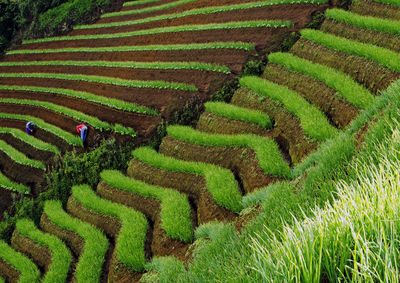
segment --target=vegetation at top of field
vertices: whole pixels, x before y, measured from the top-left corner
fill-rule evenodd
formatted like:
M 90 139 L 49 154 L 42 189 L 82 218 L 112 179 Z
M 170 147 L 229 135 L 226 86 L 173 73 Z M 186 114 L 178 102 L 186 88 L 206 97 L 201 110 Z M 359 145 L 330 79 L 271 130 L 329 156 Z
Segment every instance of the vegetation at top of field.
M 19 62 L 0 62 L 0 67 L 4 66 L 8 67 L 19 66 L 68 66 L 91 67 L 105 67 L 120 68 L 143 69 L 170 70 L 179 70 L 183 69 L 192 70 L 207 71 L 218 72 L 226 74 L 230 74 L 231 73 L 230 69 L 226 66 L 215 64 L 199 62 L 144 62 L 122 61 L 23 61 Z
M 103 14 L 100 18 L 105 18 L 118 16 L 129 15 L 151 12 L 156 11 L 167 9 L 194 2 L 199 1 L 197 0 L 179 0 L 172 2 L 168 3 L 157 6 L 147 7 L 149 8 L 137 9 L 129 10 L 116 12 Z
M 341 22 L 355 26 L 359 28 L 373 30 L 377 31 L 396 35 L 400 36 L 400 21 L 390 20 L 374 17 L 368 16 L 364 16 L 360 15 L 340 9 L 330 9 L 325 11 L 325 15 L 327 18 L 332 19 L 336 21 Z
M 25 143 L 30 145 L 35 148 L 39 150 L 52 152 L 56 154 L 61 154 L 61 153 L 57 147 L 51 144 L 45 142 L 30 135 L 28 135 L 24 132 L 18 129 L 13 128 L 1 127 L 0 128 L 0 134 L 9 134 Z
M 47 270 L 41 282 L 48 283 L 55 283 L 57 282 L 62 283 L 66 281 L 70 265 L 72 260 L 71 253 L 63 242 L 58 238 L 50 234 L 43 232 L 37 228 L 32 220 L 28 219 L 21 219 L 16 222 L 16 229 L 19 234 L 29 238 L 40 246 L 45 246 L 50 250 L 51 254 L 51 261 L 50 266 Z
M 158 45 L 129 46 L 111 47 L 96 47 L 74 48 L 46 49 L 38 49 L 28 50 L 30 49 L 16 50 L 9 51 L 5 54 L 9 55 L 18 54 L 32 54 L 53 53 L 76 52 L 85 52 L 89 53 L 96 52 L 124 52 L 147 51 L 169 51 L 188 50 L 221 49 L 229 49 L 250 51 L 255 49 L 254 43 L 252 44 L 241 42 L 210 42 L 212 43 L 186 44 Z
M 30 40 L 23 41 L 23 44 L 27 44 L 48 42 L 59 41 L 82 40 L 104 39 L 108 39 L 149 35 L 167 33 L 171 33 L 195 31 L 215 30 L 222 29 L 231 29 L 254 28 L 288 28 L 293 26 L 292 22 L 284 20 L 258 20 L 256 21 L 228 22 L 226 23 L 216 23 L 197 25 L 190 25 L 174 26 L 157 28 L 133 31 L 120 33 L 102 34 L 85 35 L 67 36 L 53 37 Z
M 87 123 L 93 127 L 101 131 L 105 130 L 109 130 L 125 135 L 129 135 L 133 137 L 137 134 L 132 128 L 122 126 L 118 124 L 112 125 L 107 122 L 102 121 L 97 118 L 75 110 L 62 106 L 48 102 L 44 101 L 31 100 L 27 99 L 1 98 L 0 99 L 0 103 L 27 105 L 43 108 L 53 111 L 72 118 L 82 122 Z
M 0 90 L 25 91 L 32 92 L 32 96 L 35 96 L 36 92 L 50 93 L 62 95 L 86 100 L 92 102 L 104 105 L 108 107 L 124 111 L 145 114 L 157 116 L 161 115 L 154 109 L 117 99 L 113 98 L 106 97 L 86 92 L 73 90 L 69 89 L 56 88 L 52 88 L 32 86 L 6 85 L 0 85 Z
M 39 282 L 40 278 L 40 274 L 39 270 L 33 262 L 28 258 L 24 255 L 16 251 L 9 246 L 4 241 L 0 240 L 0 258 L 13 267 L 19 272 L 18 283 L 34 283 Z
M 161 0 L 135 0 L 137 1 L 133 0 L 135 1 L 131 1 L 125 2 L 123 3 L 123 7 L 131 6 L 140 5 L 156 2 L 163 1 Z
M 46 170 L 46 166 L 41 162 L 36 160 L 30 159 L 24 154 L 17 150 L 13 147 L 2 140 L 0 140 L 0 151 L 4 152 L 7 155 L 13 160 L 17 163 L 22 164 L 20 165 L 28 166 L 44 170 Z
M 384 4 L 391 5 L 395 6 L 400 7 L 400 0 L 374 0 L 372 1 Z
M 69 74 L 47 73 L 0 73 L 0 77 L 9 78 L 7 77 L 22 78 L 43 78 L 54 79 L 69 80 L 89 82 L 105 84 L 109 84 L 113 85 L 127 87 L 146 88 L 169 89 L 187 91 L 199 91 L 194 85 L 183 83 L 170 82 L 162 81 L 153 81 L 129 80 L 118 78 L 92 75 L 76 74 Z
M 149 147 L 139 147 L 132 152 L 132 155 L 137 159 L 152 166 L 162 169 L 174 172 L 180 172 L 204 176 L 208 190 L 217 204 L 239 214 L 242 208 L 241 203 L 241 195 L 239 191 L 238 185 L 231 171 L 227 169 L 214 165 L 205 163 L 185 161 L 166 156 L 156 152 L 155 150 Z
M 302 127 L 305 133 L 311 137 L 319 141 L 323 141 L 334 136 L 338 133 L 337 129 L 330 125 L 325 115 L 313 105 L 309 103 L 297 93 L 285 87 L 263 79 L 253 76 L 246 76 L 248 77 L 243 77 L 239 80 L 241 85 L 249 88 L 255 92 L 256 94 L 270 98 L 284 105 L 285 108 L 299 118 Z
M 145 263 L 145 245 L 147 229 L 147 220 L 143 214 L 131 208 L 103 199 L 96 195 L 94 191 L 87 185 L 81 185 L 72 187 L 72 197 L 88 209 L 92 210 L 104 215 L 108 215 L 119 219 L 121 223 L 121 227 L 118 236 L 115 240 L 116 242 L 116 257 L 120 262 L 136 271 L 143 271 Z
M 115 27 L 147 23 L 156 21 L 176 19 L 188 16 L 196 15 L 200 15 L 225 12 L 248 9 L 265 7 L 268 6 L 288 4 L 301 4 L 305 3 L 320 4 L 324 4 L 328 2 L 325 0 L 270 0 L 268 1 L 261 1 L 248 3 L 244 3 L 232 5 L 207 7 L 189 10 L 177 13 L 162 15 L 140 19 L 128 21 L 105 23 L 96 24 L 88 25 L 83 25 L 77 26 L 73 29 L 87 29 L 100 28 Z
M 167 131 L 168 135 L 176 139 L 177 139 L 192 143 L 207 146 L 219 146 L 224 147 L 228 146 L 235 147 L 249 147 L 254 150 L 260 166 L 266 174 L 282 177 L 291 177 L 291 172 L 287 163 L 284 161 L 280 151 L 276 143 L 271 139 L 253 135 L 232 135 L 210 134 L 198 131 L 190 127 L 184 126 L 168 126 Z
M 191 209 L 186 195 L 179 193 L 178 191 L 148 184 L 123 175 L 120 171 L 114 170 L 104 170 L 100 175 L 102 180 L 113 188 L 119 189 L 146 197 L 157 199 L 161 204 L 161 211 L 160 215 L 161 219 L 161 225 L 168 237 L 186 242 L 191 242 L 193 239 L 193 230 L 191 216 Z
M 69 144 L 76 146 L 83 146 L 82 142 L 80 138 L 80 137 L 72 135 L 72 134 L 61 129 L 51 124 L 47 123 L 41 119 L 32 116 L 8 113 L 0 112 L 0 118 L 5 119 L 11 119 L 22 120 L 27 122 L 29 121 L 33 121 L 36 127 L 40 128 L 48 132 L 53 134 L 67 142 Z
M 231 104 L 220 102 L 208 102 L 204 105 L 206 110 L 217 115 L 226 117 L 231 119 L 243 121 L 251 123 L 257 124 L 264 128 L 272 128 L 272 122 L 269 116 L 261 111 L 258 111 L 236 106 Z
M 5 189 L 17 192 L 21 194 L 29 194 L 31 190 L 30 189 L 30 188 L 22 184 L 17 183 L 13 181 L 8 178 L 0 171 L 0 187 Z
M 269 62 L 275 63 L 281 65 L 290 70 L 303 73 L 322 81 L 330 87 L 337 91 L 339 95 L 358 108 L 365 108 L 369 105 L 374 102 L 374 96 L 366 89 L 362 86 L 358 84 L 349 76 L 335 69 L 322 65 L 311 62 L 288 53 L 273 53 L 268 56 Z
M 400 54 L 390 50 L 370 44 L 363 43 L 339 37 L 316 30 L 305 29 L 300 32 L 303 37 L 309 40 L 335 50 L 354 55 L 366 58 L 376 62 L 383 66 L 400 73 Z
M 78 262 L 76 265 L 75 276 L 78 282 L 100 282 L 100 279 L 102 268 L 108 248 L 108 241 L 102 232 L 93 226 L 76 218 L 72 217 L 63 210 L 61 202 L 53 200 L 49 200 L 44 203 L 44 212 L 51 222 L 64 229 L 75 232 L 83 239 L 84 243 L 83 251 L 79 256 Z

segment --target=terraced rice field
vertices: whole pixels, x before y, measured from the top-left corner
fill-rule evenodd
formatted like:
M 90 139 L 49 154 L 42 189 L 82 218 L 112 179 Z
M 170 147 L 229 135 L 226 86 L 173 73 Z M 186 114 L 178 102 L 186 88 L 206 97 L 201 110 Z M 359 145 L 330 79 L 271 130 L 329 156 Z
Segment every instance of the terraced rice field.
M 140 137 L 147 137 L 163 118 L 168 120 L 174 111 L 181 109 L 194 96 L 205 102 L 224 80 L 240 75 L 244 61 L 258 53 L 268 52 L 268 63 L 261 77 L 244 76 L 239 79 L 240 87 L 234 94 L 230 103 L 208 102 L 195 128 L 170 125 L 158 151 L 148 147 L 136 148 L 126 174 L 116 171 L 103 171 L 96 192 L 84 184 L 74 187 L 65 210 L 57 200 L 46 203 L 39 227 L 33 227 L 29 221 L 19 221 L 10 246 L 0 250 L 0 276 L 9 281 L 25 278 L 36 282 L 42 272 L 43 280 L 63 282 L 72 280 L 98 282 L 137 281 L 148 268 L 147 262 L 155 259 L 167 263 L 165 256 L 173 256 L 183 262 L 190 260 L 196 226 L 213 221 L 242 221 L 239 215 L 243 208 L 242 197 L 275 182 L 299 177 L 295 168 L 326 141 L 345 130 L 361 111 L 375 102 L 375 98 L 393 82 L 400 79 L 399 28 L 398 7 L 382 3 L 360 0 L 352 4 L 348 10 L 329 9 L 320 30 L 303 29 L 313 11 L 328 8 L 323 4 L 283 4 L 261 1 L 218 1 L 219 8 L 213 8 L 213 1 L 177 1 L 147 1 L 127 2 L 121 12 L 104 15 L 95 25 L 77 27 L 69 36 L 30 41 L 8 53 L 1 65 L 0 136 L 5 139 L 0 145 L 1 159 L 20 168 L 18 172 L 32 172 L 30 176 L 40 176 L 46 159 L 30 156 L 26 159 L 10 152 L 34 147 L 38 141 L 22 142 L 17 131 L 8 128 L 22 128 L 29 115 L 37 118 L 39 130 L 36 136 L 41 140 L 41 151 L 56 153 L 70 148 L 77 140 L 72 136 L 74 125 L 87 118 L 60 109 L 68 108 L 98 118 L 90 123 L 89 143 L 93 143 L 97 133 L 103 129 L 119 137 L 132 136 L 131 129 Z M 32 180 L 14 175 L 2 164 L 1 182 L 24 193 Z M 301 28 L 301 37 L 287 53 L 276 52 L 279 44 L 290 32 Z M 64 137 L 43 133 L 55 125 L 72 135 Z M 43 254 L 52 259 L 43 262 Z M 55 280 L 54 270 L 61 270 Z M 40 107 L 31 101 L 42 101 Z

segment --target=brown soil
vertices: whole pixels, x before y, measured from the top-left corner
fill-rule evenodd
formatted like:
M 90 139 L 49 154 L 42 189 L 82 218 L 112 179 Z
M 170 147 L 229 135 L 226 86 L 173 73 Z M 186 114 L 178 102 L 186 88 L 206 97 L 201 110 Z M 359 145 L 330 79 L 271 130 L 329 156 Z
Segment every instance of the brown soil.
M 400 75 L 370 60 L 340 52 L 322 46 L 302 38 L 294 45 L 290 52 L 297 56 L 301 57 L 305 59 L 337 69 L 351 76 L 354 80 L 363 85 L 376 95 L 380 89 L 381 90 L 386 89 L 392 82 L 400 78 Z
M 13 91 L 3 91 L 1 97 L 4 98 L 31 99 L 49 102 L 82 112 L 86 114 L 97 118 L 113 125 L 117 123 L 134 129 L 138 135 L 148 137 L 153 133 L 161 122 L 161 118 L 154 116 L 122 111 L 104 106 L 84 100 L 58 95 L 48 93 Z
M 15 283 L 19 281 L 20 273 L 19 271 L 18 271 L 12 266 L 0 258 L 0 276 L 8 282 L 12 283 L 16 282 Z
M 328 19 L 327 18 L 321 27 L 322 31 L 329 33 L 352 40 L 376 45 L 382 47 L 387 48 L 399 53 L 400 51 L 400 36 L 398 36 L 386 33 L 369 30 L 358 28 L 351 25 L 345 23 L 341 23 Z
M 10 207 L 13 201 L 12 193 L 10 190 L 3 188 L 0 185 L 0 221 L 2 221 L 4 216 L 4 212 Z
M 196 126 L 196 129 L 204 132 L 216 134 L 225 134 L 229 135 L 244 134 L 253 134 L 263 136 L 268 136 L 268 130 L 256 124 L 243 121 L 230 119 L 225 117 L 216 115 L 216 114 L 205 111 L 201 116 Z
M 171 69 L 167 70 L 145 69 L 124 68 L 104 67 L 90 67 L 68 66 L 28 66 L 6 67 L 0 67 L 0 72 L 9 73 L 49 73 L 72 74 L 80 74 L 101 76 L 112 77 L 130 80 L 158 80 L 193 84 L 198 88 L 200 92 L 215 92 L 217 88 L 209 89 L 209 87 L 215 85 L 215 82 L 221 82 L 232 77 L 232 76 L 217 72 L 213 72 L 192 70 L 175 70 Z
M 232 221 L 236 216 L 234 213 L 220 206 L 215 202 L 207 188 L 205 178 L 198 175 L 176 172 L 169 171 L 151 166 L 134 158 L 130 161 L 126 176 L 137 179 L 152 185 L 175 189 L 184 194 L 188 195 L 188 199 L 193 199 L 197 208 L 197 221 L 199 225 L 212 221 Z
M 145 106 L 158 110 L 164 117 L 168 117 L 173 114 L 177 109 L 182 109 L 191 96 L 197 95 L 197 92 L 175 90 L 163 89 L 135 88 L 124 87 L 94 83 L 75 81 L 52 79 L 24 78 L 0 78 L 0 84 L 8 84 L 20 85 L 62 88 L 84 91 L 101 96 L 115 98 Z M 50 121 L 50 114 L 54 119 L 51 123 L 67 130 L 72 133 L 76 132 L 75 127 L 80 122 L 65 116 L 61 118 L 55 116 L 62 116 L 53 114 L 54 112 L 47 110 L 37 108 L 30 107 L 31 111 L 17 112 L 17 111 L 12 112 L 21 114 L 29 112 L 33 116 L 40 117 L 46 121 Z M 88 140 L 90 141 L 95 132 L 93 127 L 88 132 Z M 120 111 L 115 111 L 115 119 L 120 121 L 121 117 Z M 87 105 L 76 105 L 73 107 L 86 107 L 88 111 L 91 107 L 90 104 L 85 102 Z M 69 105 L 73 106 L 72 98 L 68 98 L 65 103 L 70 99 Z M 101 113 L 97 110 L 97 115 L 104 115 L 107 113 Z M 47 99 L 51 99 L 51 95 L 47 94 Z M 131 114 L 137 117 L 142 116 L 138 114 Z M 11 109 L 4 111 L 10 113 Z M 45 97 L 45 94 L 41 94 L 41 97 Z M 21 108 L 28 108 L 26 105 Z M 150 122 L 154 118 L 150 117 Z M 114 110 L 109 109 L 110 113 Z M 124 116 L 129 113 L 123 113 Z M 60 120 L 66 120 L 62 123 Z M 112 113 L 109 117 L 113 117 Z M 140 125 L 136 124 L 140 129 Z
M 63 140 L 51 133 L 43 130 L 39 128 L 36 128 L 34 135 L 37 138 L 46 142 L 57 146 L 60 150 L 60 151 L 65 152 L 66 150 L 70 150 L 73 148 Z M 27 121 L 18 120 L 10 119 L 1 119 L 0 117 L 0 127 L 4 127 L 15 128 L 19 129 L 23 131 L 25 130 L 25 126 Z
M 168 237 L 165 231 L 162 227 L 160 214 L 161 210 L 161 205 L 159 201 L 153 198 L 145 197 L 122 190 L 116 189 L 103 182 L 99 183 L 97 191 L 100 196 L 108 200 L 125 205 L 143 213 L 154 222 L 154 228 L 151 246 L 152 256 L 174 256 L 184 260 L 185 254 L 189 245 L 178 240 L 175 240 Z
M 206 49 L 204 50 L 189 50 L 167 51 L 144 51 L 122 52 L 71 52 L 32 54 L 17 54 L 7 55 L 4 59 L 4 61 L 39 61 L 62 60 L 88 61 L 92 60 L 105 61 L 120 61 L 163 62 L 175 62 L 173 61 L 186 62 L 196 61 L 201 62 L 219 64 L 228 66 L 232 72 L 236 73 L 240 72 L 243 64 L 250 54 L 256 53 L 244 50 L 224 49 Z
M 29 238 L 21 234 L 15 229 L 12 236 L 11 243 L 12 247 L 16 250 L 24 254 L 29 256 L 34 262 L 43 272 L 42 276 L 45 276 L 51 265 L 52 261 L 52 257 L 51 250 L 45 246 L 41 245 Z
M 279 42 L 289 34 L 298 29 L 292 28 L 241 28 L 239 29 L 223 29 L 198 31 L 174 32 L 146 35 L 139 36 L 123 37 L 115 39 L 93 39 L 67 40 L 37 43 L 26 44 L 18 46 L 17 50 L 32 49 L 46 49 L 69 48 L 92 47 L 132 46 L 165 44 L 191 44 L 198 43 L 221 42 L 229 42 L 236 41 L 254 44 L 260 49 L 264 49 L 272 43 Z
M 52 162 L 54 155 L 54 153 L 46 151 L 39 150 L 32 146 L 14 137 L 10 134 L 1 134 L 0 132 L 0 139 L 13 146 L 14 148 L 23 153 L 29 158 L 32 159 L 39 160 L 46 164 L 50 164 Z
M 360 1 L 354 1 L 350 9 L 351 12 L 358 13 L 358 14 L 370 16 L 379 17 L 386 19 L 400 20 L 400 7 L 397 7 L 390 5 L 383 4 L 375 2 L 368 0 L 364 0 Z
M 249 148 L 235 147 L 202 146 L 179 140 L 167 136 L 162 142 L 160 146 L 160 153 L 176 158 L 188 161 L 194 161 L 215 164 L 231 170 L 240 181 L 240 185 L 242 185 L 245 193 L 251 192 L 278 180 L 278 178 L 265 174 L 261 167 L 260 167 L 256 156 L 253 150 Z
M 76 30 L 69 34 L 72 36 L 78 35 L 99 34 L 107 34 L 118 33 L 155 28 L 173 26 L 205 24 L 214 23 L 222 23 L 238 21 L 265 20 L 288 20 L 295 24 L 296 28 L 302 28 L 310 21 L 309 17 L 316 9 L 321 10 L 325 9 L 326 5 L 319 6 L 308 4 L 303 4 L 299 5 L 280 5 L 242 10 L 238 10 L 209 14 L 190 16 L 168 20 L 157 21 L 141 24 L 126 26 L 104 28 L 100 28 Z
M 297 164 L 310 153 L 316 149 L 318 144 L 310 138 L 305 135 L 301 127 L 300 121 L 297 117 L 290 113 L 282 106 L 276 102 L 267 98 L 261 97 L 259 96 L 249 89 L 242 87 L 236 91 L 232 99 L 231 103 L 238 106 L 263 111 L 274 121 L 274 127 L 270 132 L 270 138 L 273 138 L 280 147 L 281 151 L 290 162 L 292 164 Z
M 329 87 L 322 82 L 311 77 L 300 73 L 290 71 L 283 67 L 275 64 L 269 63 L 264 72 L 263 78 L 284 86 L 295 91 L 311 103 L 318 107 L 321 111 L 325 113 L 332 124 L 336 127 L 343 129 L 358 115 L 358 109 L 340 97 L 338 93 L 333 89 Z

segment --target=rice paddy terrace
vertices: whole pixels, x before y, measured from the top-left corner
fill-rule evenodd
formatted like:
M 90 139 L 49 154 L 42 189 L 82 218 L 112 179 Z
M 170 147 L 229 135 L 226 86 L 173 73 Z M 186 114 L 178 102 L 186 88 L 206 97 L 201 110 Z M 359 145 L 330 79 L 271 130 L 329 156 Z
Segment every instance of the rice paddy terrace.
M 344 131 L 363 110 L 374 103 L 377 96 L 393 82 L 400 79 L 400 7 L 387 3 L 358 0 L 347 10 L 333 8 L 325 11 L 326 18 L 319 30 L 305 28 L 313 12 L 326 9 L 329 5 L 264 1 L 218 1 L 219 9 L 210 1 L 155 1 L 126 2 L 122 11 L 104 15 L 96 24 L 78 27 L 68 36 L 27 41 L 16 49 L 8 52 L 0 66 L 0 121 L 1 187 L 27 193 L 39 182 L 49 157 L 81 144 L 74 134 L 74 125 L 84 122 L 90 125 L 89 144 L 95 143 L 95 135 L 101 131 L 125 140 L 135 135 L 143 139 L 149 136 L 162 119 L 168 119 L 195 96 L 205 101 L 225 80 L 239 75 L 246 60 L 257 54 L 268 52 L 268 63 L 262 76 L 241 76 L 240 85 L 229 102 L 208 102 L 195 128 L 175 125 L 169 126 L 158 152 L 148 146 L 135 149 L 127 172 L 105 170 L 95 192 L 85 184 L 73 187 L 66 209 L 57 201 L 46 201 L 39 228 L 29 220 L 18 220 L 10 245 L 0 241 L 0 277 L 11 282 L 59 281 L 122 282 L 137 281 L 148 268 L 147 262 L 173 256 L 183 262 L 190 259 L 190 246 L 197 237 L 195 230 L 199 225 L 213 221 L 240 221 L 239 213 L 243 210 L 242 197 L 275 182 L 299 177 L 293 169 L 327 140 Z M 300 30 L 301 37 L 287 53 L 277 52 L 280 43 L 294 30 Z M 34 138 L 27 140 L 18 129 L 23 129 L 27 120 L 35 121 L 39 129 Z

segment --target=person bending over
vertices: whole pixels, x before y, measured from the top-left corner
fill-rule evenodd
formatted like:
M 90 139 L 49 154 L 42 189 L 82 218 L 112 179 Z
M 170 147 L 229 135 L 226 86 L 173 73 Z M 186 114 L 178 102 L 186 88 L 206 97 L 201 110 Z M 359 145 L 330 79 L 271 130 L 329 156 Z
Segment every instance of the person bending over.
M 76 127 L 77 131 L 81 136 L 81 139 L 84 144 L 87 136 L 87 133 L 88 129 L 86 125 L 82 124 Z
M 28 135 L 33 135 L 35 129 L 35 125 L 34 125 L 33 121 L 29 121 L 26 125 L 26 130 Z

